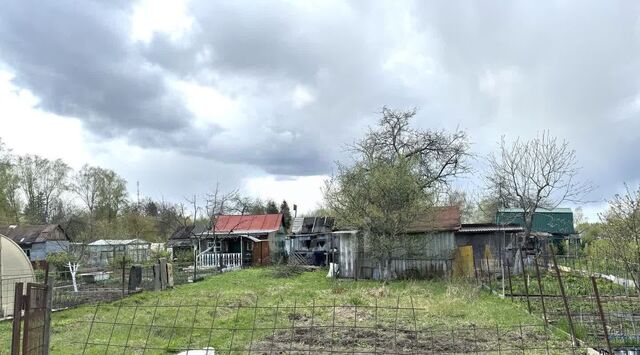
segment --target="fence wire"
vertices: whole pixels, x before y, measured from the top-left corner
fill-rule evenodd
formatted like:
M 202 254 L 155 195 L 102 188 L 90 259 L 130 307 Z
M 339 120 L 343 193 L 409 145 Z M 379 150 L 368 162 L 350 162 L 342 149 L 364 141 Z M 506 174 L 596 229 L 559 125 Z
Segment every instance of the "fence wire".
M 552 333 L 544 324 L 519 324 L 511 326 L 490 326 L 433 324 L 433 318 L 425 314 L 426 309 L 412 307 L 413 302 L 399 302 L 394 306 L 366 306 L 326 304 L 289 304 L 261 305 L 257 300 L 252 304 L 221 304 L 217 302 L 164 304 L 159 300 L 153 305 L 130 304 L 125 302 L 89 306 L 91 316 L 77 326 L 84 331 L 77 335 L 78 341 L 68 345 L 67 351 L 84 354 L 139 353 L 147 354 L 176 353 L 199 350 L 198 354 L 250 354 L 309 354 L 313 353 L 388 354 L 463 354 L 471 353 L 512 354 L 532 353 L 549 354 L 567 354 L 576 350 L 568 337 Z
M 553 249 L 545 246 L 537 249 L 516 249 L 497 262 L 476 261 L 476 280 L 494 292 L 521 304 L 528 312 L 540 316 L 546 324 L 575 336 L 577 342 L 604 352 L 640 351 L 640 295 L 633 281 L 624 277 L 630 273 L 620 265 L 608 265 L 603 262 L 591 263 L 569 257 L 552 255 Z
M 65 269 L 50 271 L 54 279 L 53 298 L 52 302 L 54 310 L 64 309 L 85 304 L 114 301 L 143 290 L 150 291 L 154 290 L 154 274 L 152 265 L 141 265 L 141 282 L 137 290 L 129 290 L 129 282 L 132 264 L 122 264 L 110 267 L 92 268 L 81 270 L 76 274 L 76 291 L 74 287 L 71 272 Z M 172 268 L 174 285 L 180 285 L 192 282 L 194 277 L 199 278 L 219 274 L 218 268 L 198 268 L 194 274 L 192 263 L 175 263 Z M 45 274 L 44 270 L 36 269 L 36 280 L 42 282 Z M 13 287 L 13 283 L 6 282 L 6 287 Z

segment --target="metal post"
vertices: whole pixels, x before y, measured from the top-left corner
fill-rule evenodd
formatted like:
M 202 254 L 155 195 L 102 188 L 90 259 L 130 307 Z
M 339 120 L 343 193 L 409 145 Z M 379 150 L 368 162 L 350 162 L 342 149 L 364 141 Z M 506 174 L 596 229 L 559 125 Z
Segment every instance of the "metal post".
M 613 353 L 610 341 L 605 317 L 601 303 L 596 281 L 596 277 L 592 276 L 591 275 L 591 279 L 597 304 L 600 317 L 603 328 L 605 339 L 606 341 L 609 354 L 613 354 Z
M 475 257 L 475 253 L 472 248 L 472 257 L 474 269 L 475 278 L 476 280 L 476 284 L 480 283 L 479 282 L 477 269 Z
M 552 246 L 549 246 L 551 253 L 552 258 L 560 289 L 563 300 L 564 307 L 566 312 L 568 323 L 570 328 L 570 332 L 572 337 L 572 341 L 574 346 L 579 346 L 579 345 L 575 336 L 575 332 L 571 315 L 565 291 L 560 272 L 556 260 L 555 253 Z
M 489 283 L 489 289 L 492 290 L 492 281 L 491 279 L 492 275 L 490 266 L 489 261 L 489 259 L 485 248 L 485 259 L 487 264 L 487 268 Z
M 511 276 L 510 263 L 507 259 L 506 261 L 506 264 L 508 281 L 509 289 L 512 302 L 513 302 L 514 299 L 513 294 L 512 283 Z
M 126 257 L 126 253 L 123 252 L 122 261 L 122 295 L 124 298 L 125 294 L 125 271 Z
M 524 262 L 524 248 L 520 248 L 520 261 L 522 269 L 522 274 L 525 288 L 526 298 L 528 311 L 531 315 L 531 306 L 529 297 L 528 280 Z
M 545 304 L 543 290 L 540 273 L 539 268 L 537 255 L 534 255 L 534 261 L 535 265 L 536 273 L 539 289 L 540 297 L 542 308 L 544 320 L 545 328 L 547 327 L 547 322 L 548 322 Z
M 194 246 L 193 253 L 193 280 L 194 284 L 196 282 L 197 274 L 197 248 L 198 247 Z M 199 240 L 197 243 L 199 244 Z

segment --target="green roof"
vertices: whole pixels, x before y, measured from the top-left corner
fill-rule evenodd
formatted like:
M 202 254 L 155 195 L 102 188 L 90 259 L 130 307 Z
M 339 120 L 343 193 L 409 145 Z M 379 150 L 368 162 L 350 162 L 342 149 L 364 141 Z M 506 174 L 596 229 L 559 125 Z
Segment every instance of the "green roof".
M 567 235 L 575 233 L 573 223 L 573 214 L 570 208 L 559 208 L 551 210 L 538 208 L 534 214 L 533 219 L 532 231 L 539 232 L 544 232 L 559 235 Z M 517 208 L 503 208 L 498 210 L 496 217 L 496 224 L 514 224 L 524 226 L 522 212 L 524 210 Z

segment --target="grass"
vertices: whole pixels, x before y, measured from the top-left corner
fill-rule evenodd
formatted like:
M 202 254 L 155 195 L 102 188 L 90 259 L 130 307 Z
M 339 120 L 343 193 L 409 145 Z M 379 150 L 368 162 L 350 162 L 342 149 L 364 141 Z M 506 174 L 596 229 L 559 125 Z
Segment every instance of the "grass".
M 622 286 L 601 278 L 597 278 L 596 283 L 602 301 L 601 305 L 606 318 L 613 346 L 638 347 L 640 343 L 636 326 L 637 320 L 637 311 L 640 305 L 635 289 Z M 594 293 L 593 285 L 590 277 L 574 272 L 561 272 L 566 295 L 568 299 L 568 305 L 572 315 L 576 337 L 590 344 L 604 344 L 599 310 L 593 297 Z M 560 329 L 570 332 L 562 297 L 545 297 L 545 308 L 549 321 Z M 558 280 L 555 273 L 542 270 L 541 281 L 544 295 L 561 295 Z M 526 294 L 522 275 L 515 275 L 511 277 L 513 293 L 522 295 Z M 533 295 L 540 294 L 538 281 L 534 272 L 528 269 L 529 277 L 529 293 Z M 543 315 L 542 303 L 539 297 L 531 296 L 530 300 L 532 312 L 541 316 Z M 524 305 L 527 299 L 519 296 L 518 300 Z
M 278 339 L 282 332 L 272 329 L 297 324 L 316 326 L 332 324 L 353 324 L 382 327 L 398 323 L 401 327 L 416 328 L 450 329 L 470 326 L 491 328 L 517 326 L 521 324 L 541 324 L 540 318 L 528 315 L 516 304 L 481 291 L 477 287 L 464 283 L 433 281 L 397 281 L 386 284 L 374 281 L 333 280 L 325 277 L 327 271 L 307 272 L 286 277 L 270 268 L 254 268 L 215 276 L 198 283 L 179 286 L 163 292 L 144 292 L 113 303 L 96 306 L 86 306 L 54 313 L 52 317 L 51 354 L 81 353 L 89 331 L 92 343 L 112 345 L 88 345 L 87 353 L 123 352 L 125 343 L 128 347 L 127 353 L 141 353 L 144 346 L 154 349 L 146 353 L 170 353 L 179 348 L 203 348 L 209 344 L 218 350 L 245 344 Z M 0 344 L 10 344 L 11 322 L 1 322 L 0 327 Z M 382 307 L 397 307 L 405 308 L 397 311 Z M 5 353 L 9 350 L 2 346 L 0 353 Z M 333 304 L 338 306 L 334 314 Z

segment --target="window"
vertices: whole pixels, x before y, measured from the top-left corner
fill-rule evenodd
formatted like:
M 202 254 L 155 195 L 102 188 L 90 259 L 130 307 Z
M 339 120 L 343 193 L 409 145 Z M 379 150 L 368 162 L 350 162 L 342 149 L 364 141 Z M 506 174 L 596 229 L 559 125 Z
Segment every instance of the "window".
M 210 250 L 215 253 L 220 253 L 221 251 L 221 243 L 220 241 L 208 240 L 207 243 L 207 249 L 214 247 Z
M 253 250 L 253 246 L 254 242 L 251 241 L 247 241 L 247 243 L 246 247 L 247 251 L 251 251 Z

